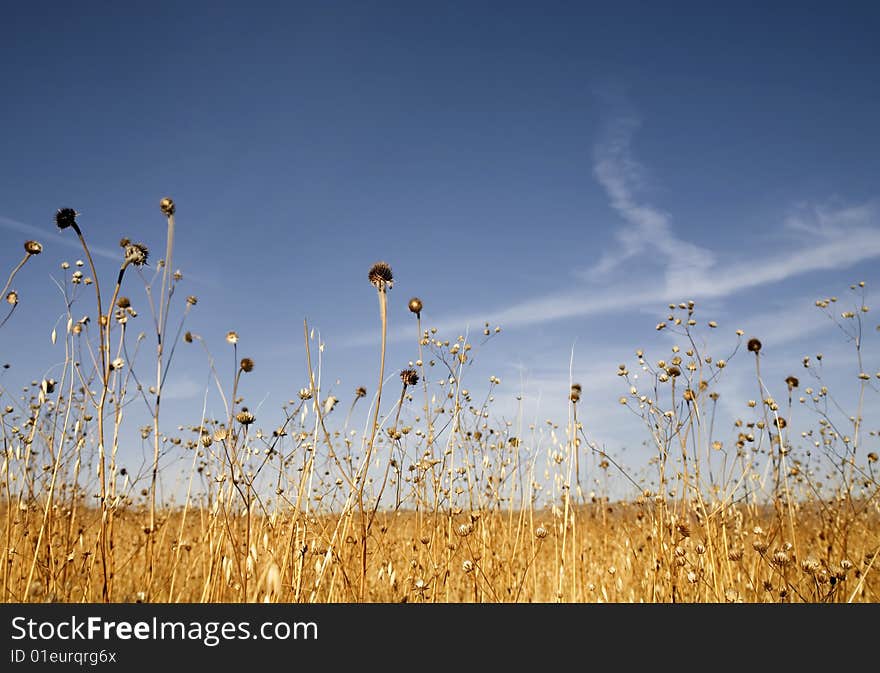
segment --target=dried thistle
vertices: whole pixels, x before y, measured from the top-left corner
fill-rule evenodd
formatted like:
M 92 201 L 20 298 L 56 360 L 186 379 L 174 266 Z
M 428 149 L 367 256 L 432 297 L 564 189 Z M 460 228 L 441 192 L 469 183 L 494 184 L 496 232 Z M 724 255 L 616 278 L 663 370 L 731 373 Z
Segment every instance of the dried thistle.
M 419 378 L 418 372 L 414 369 L 405 369 L 400 372 L 400 377 L 405 387 L 406 386 L 414 386 L 418 384 Z
M 255 421 L 255 417 L 245 406 L 236 416 L 236 420 L 241 424 L 246 426 L 251 424 Z
M 147 262 L 149 254 L 148 248 L 144 245 L 139 243 L 129 243 L 124 250 L 124 258 L 126 263 L 136 266 L 142 266 Z
M 73 208 L 59 208 L 55 215 L 55 222 L 57 227 L 61 230 L 71 227 L 76 228 L 77 225 L 76 220 L 78 214 Z
M 387 263 L 380 261 L 373 265 L 370 270 L 368 276 L 370 283 L 374 285 L 381 293 L 387 289 L 391 289 L 393 285 L 393 274 L 391 268 Z
M 758 339 L 753 337 L 748 340 L 747 345 L 747 350 L 755 353 L 759 353 L 762 347 L 762 342 Z

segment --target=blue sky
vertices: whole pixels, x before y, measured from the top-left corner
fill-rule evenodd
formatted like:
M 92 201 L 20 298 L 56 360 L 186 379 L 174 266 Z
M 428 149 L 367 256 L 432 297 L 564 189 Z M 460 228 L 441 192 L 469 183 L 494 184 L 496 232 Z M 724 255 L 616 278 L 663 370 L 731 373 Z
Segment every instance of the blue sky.
M 571 349 L 574 379 L 583 382 L 587 428 L 610 449 L 635 448 L 643 436 L 627 426 L 616 399 L 626 391 L 613 372 L 640 347 L 662 358 L 672 341 L 653 330 L 669 303 L 695 298 L 705 319 L 718 320 L 719 351 L 734 341 L 736 327 L 760 335 L 779 376 L 819 349 L 839 355 L 845 384 L 853 366 L 837 332 L 812 304 L 819 297 L 844 294 L 854 280 L 876 286 L 880 239 L 880 90 L 877 86 L 879 10 L 873 5 L 706 3 L 448 3 L 79 3 L 31 3 L 4 8 L 0 66 L 6 94 L 0 110 L 0 269 L 13 268 L 26 238 L 38 238 L 47 249 L 15 278 L 22 305 L 0 333 L 0 359 L 15 363 L 0 381 L 11 391 L 64 359 L 47 337 L 63 307 L 50 276 L 60 277 L 59 263 L 81 257 L 69 232 L 55 232 L 52 217 L 57 207 L 74 207 L 108 281 L 116 274 L 119 236 L 145 241 L 159 258 L 165 224 L 156 204 L 166 194 L 178 203 L 176 265 L 186 274 L 180 292 L 200 297 L 188 323 L 220 358 L 228 356 L 222 337 L 232 328 L 241 335 L 240 353 L 257 360 L 243 393 L 269 417 L 306 382 L 301 329 L 303 317 L 322 332 L 325 382 L 346 404 L 358 384 L 374 390 L 378 324 L 375 293 L 365 278 L 370 265 L 381 258 L 392 264 L 390 371 L 415 358 L 415 327 L 405 305 L 411 295 L 423 297 L 425 323 L 452 338 L 487 321 L 504 329 L 478 356 L 471 387 L 485 386 L 491 374 L 503 378 L 496 397 L 500 413 L 513 414 L 521 386 L 532 418 L 565 420 Z M 170 389 L 169 423 L 196 423 L 208 369 L 201 350 L 180 350 Z M 93 310 L 84 299 L 74 313 Z

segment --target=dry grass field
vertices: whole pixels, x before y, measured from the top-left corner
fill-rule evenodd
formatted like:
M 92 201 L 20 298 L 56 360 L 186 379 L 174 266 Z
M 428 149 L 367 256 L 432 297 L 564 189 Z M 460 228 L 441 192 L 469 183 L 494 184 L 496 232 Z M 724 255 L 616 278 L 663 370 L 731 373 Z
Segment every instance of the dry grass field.
M 225 336 L 238 367 L 232 376 L 213 369 L 224 418 L 196 418 L 188 428 L 163 426 L 163 389 L 178 348 L 191 348 L 214 366 L 214 355 L 185 322 L 199 300 L 174 293 L 181 276 L 173 270 L 175 206 L 162 199 L 167 235 L 164 257 L 123 238 L 118 275 L 99 279 L 74 210 L 59 209 L 55 221 L 63 234 L 78 237 L 86 262 L 64 271 L 68 318 L 51 335 L 67 356 L 60 376 L 35 381 L 24 396 L 2 387 L 3 458 L 0 497 L 4 559 L 1 578 L 4 602 L 876 602 L 880 597 L 880 512 L 876 429 L 862 411 L 877 400 L 877 379 L 862 348 L 862 333 L 870 329 L 865 286 L 856 282 L 846 301 L 819 299 L 816 306 L 838 324 L 857 355 L 861 371 L 853 379 L 855 406 L 845 409 L 825 383 L 820 363 L 805 360 L 799 377 L 765 381 L 761 340 L 741 333 L 735 351 L 721 356 L 706 351 L 706 336 L 714 329 L 688 300 L 668 306 L 669 317 L 656 328 L 677 334 L 678 344 L 662 359 L 637 351 L 638 380 L 621 364 L 621 400 L 644 430 L 654 456 L 646 470 L 634 475 L 590 441 L 580 418 L 582 387 L 573 380 L 558 422 L 549 428 L 518 427 L 494 416 L 491 401 L 496 379 L 477 394 L 467 378 L 477 341 L 440 335 L 422 323 L 423 301 L 411 299 L 413 361 L 401 371 L 386 363 L 387 304 L 395 279 L 390 265 L 380 262 L 364 272 L 378 299 L 376 328 L 382 336 L 373 391 L 359 388 L 344 402 L 322 392 L 320 346 L 307 323 L 301 337 L 309 381 L 272 421 L 264 410 L 258 420 L 241 397 L 240 384 L 259 363 L 243 352 L 234 331 Z M 725 428 L 716 426 L 717 384 L 732 366 L 754 371 L 756 400 L 742 402 L 749 413 Z M 31 240 L 3 290 L 8 310 L 1 329 L 14 330 L 18 294 L 11 288 L 43 246 Z M 138 432 L 150 458 L 136 474 L 120 466 L 119 447 Z M 152 412 L 149 425 L 130 428 L 122 409 L 132 398 L 141 398 Z M 623 501 L 585 486 L 588 471 L 602 483 L 618 481 L 632 497 Z M 174 453 L 188 465 L 183 476 L 163 474 L 163 459 Z M 141 341 L 128 325 L 139 312 L 153 330 Z M 790 421 L 794 405 L 810 409 L 812 422 L 800 428 Z M 163 498 L 161 484 L 182 479 L 182 498 Z M 349 418 L 368 408 L 363 430 L 350 429 Z M 479 344 L 494 338 L 497 328 L 487 325 Z

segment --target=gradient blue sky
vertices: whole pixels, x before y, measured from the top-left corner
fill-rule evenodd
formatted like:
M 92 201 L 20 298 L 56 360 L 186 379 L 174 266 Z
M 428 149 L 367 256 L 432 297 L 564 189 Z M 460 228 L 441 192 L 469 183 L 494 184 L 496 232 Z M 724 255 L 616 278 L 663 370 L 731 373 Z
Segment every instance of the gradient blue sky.
M 873 3 L 613 3 L 336 3 L 27 3 L 4 6 L 0 64 L 4 93 L 0 114 L 0 268 L 9 269 L 20 260 L 23 239 L 38 238 L 47 249 L 15 279 L 22 303 L 0 335 L 0 359 L 15 364 L 0 381 L 8 390 L 41 376 L 64 357 L 49 341 L 49 331 L 64 308 L 49 275 L 60 276 L 59 262 L 80 257 L 72 234 L 55 232 L 52 217 L 57 207 L 72 206 L 90 243 L 109 254 L 98 258 L 107 283 L 114 277 L 122 234 L 149 244 L 158 259 L 165 235 L 158 199 L 171 195 L 178 205 L 176 266 L 186 275 L 180 292 L 200 297 L 188 325 L 223 359 L 228 329 L 241 335 L 240 353 L 257 360 L 242 392 L 272 428 L 280 405 L 306 383 L 301 324 L 306 317 L 324 337 L 324 387 L 347 403 L 358 384 L 374 391 L 378 325 L 375 292 L 365 279 L 369 266 L 381 258 L 392 264 L 390 369 L 415 359 L 415 325 L 405 305 L 412 294 L 424 298 L 426 325 L 437 325 L 449 339 L 488 320 L 504 332 L 479 353 L 469 386 L 478 390 L 492 374 L 502 377 L 498 410 L 512 416 L 522 387 L 528 418 L 565 420 L 571 352 L 574 348 L 573 377 L 585 385 L 583 416 L 591 433 L 611 450 L 635 446 L 644 436 L 626 429 L 615 368 L 641 346 L 652 360 L 666 356 L 672 341 L 653 330 L 669 302 L 696 299 L 704 320 L 716 319 L 720 352 L 733 343 L 736 327 L 763 338 L 771 375 L 783 376 L 816 350 L 838 355 L 845 384 L 854 378 L 850 350 L 812 302 L 861 280 L 876 286 L 880 239 L 880 86 L 880 9 Z M 169 422 L 197 422 L 208 371 L 202 350 L 182 349 L 169 388 Z M 869 313 L 871 366 L 877 370 L 877 339 Z M 755 382 L 731 376 L 733 399 Z M 146 319 L 146 302 L 133 284 L 128 291 Z M 74 313 L 94 311 L 85 300 Z

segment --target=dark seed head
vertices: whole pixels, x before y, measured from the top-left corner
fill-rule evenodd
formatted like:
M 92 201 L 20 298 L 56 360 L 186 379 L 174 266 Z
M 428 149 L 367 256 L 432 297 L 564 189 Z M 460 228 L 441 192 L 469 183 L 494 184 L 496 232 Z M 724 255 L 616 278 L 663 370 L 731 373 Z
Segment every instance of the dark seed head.
M 130 299 L 125 296 L 120 296 L 117 301 L 117 307 L 121 309 L 126 309 L 131 306 Z
M 367 393 L 366 388 L 362 386 L 356 388 L 355 394 L 357 398 L 365 397 Z
M 400 377 L 405 387 L 406 386 L 416 386 L 419 380 L 419 375 L 415 369 L 405 369 L 400 372 Z
M 420 316 L 423 306 L 422 300 L 417 297 L 414 297 L 409 300 L 408 306 L 410 311 L 418 316 Z
M 751 338 L 747 343 L 747 348 L 749 352 L 759 353 L 762 347 L 762 344 L 760 340 L 756 338 Z
M 788 376 L 785 380 L 789 390 L 793 390 L 799 386 L 799 379 L 794 376 Z
M 76 220 L 77 212 L 71 208 L 61 208 L 56 212 L 55 221 L 58 228 L 62 230 L 76 225 Z
M 240 365 L 241 370 L 247 373 L 251 372 L 254 367 L 254 363 L 253 359 L 245 357 L 241 360 Z
M 175 204 L 171 198 L 165 197 L 160 202 L 160 208 L 163 214 L 167 216 L 172 216 L 175 212 Z
M 33 240 L 25 241 L 24 248 L 28 255 L 37 255 L 41 253 L 43 249 L 43 245 L 38 242 Z
M 368 276 L 370 281 L 378 290 L 383 291 L 389 289 L 393 286 L 393 274 L 390 266 L 384 262 L 378 262 L 371 267 Z

